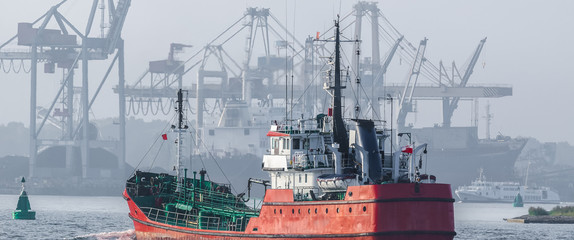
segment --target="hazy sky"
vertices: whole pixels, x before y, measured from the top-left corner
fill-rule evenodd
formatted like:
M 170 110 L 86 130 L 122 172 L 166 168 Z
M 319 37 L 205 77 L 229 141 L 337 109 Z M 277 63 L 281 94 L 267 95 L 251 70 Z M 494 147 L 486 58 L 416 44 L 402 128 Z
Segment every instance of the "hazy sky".
M 493 116 L 491 134 L 501 133 L 512 136 L 532 136 L 544 141 L 567 141 L 574 144 L 574 113 L 571 106 L 574 83 L 573 69 L 574 65 L 574 1 L 477 0 L 465 1 L 388 0 L 379 2 L 379 7 L 392 24 L 414 45 L 426 36 L 429 40 L 426 56 L 437 65 L 440 59 L 447 64 L 454 60 L 462 67 L 483 37 L 489 37 L 469 84 L 508 84 L 514 87 L 514 96 L 500 99 L 489 100 Z M 168 1 L 134 0 L 128 14 L 123 33 L 126 44 L 126 75 L 128 83 L 133 82 L 145 71 L 148 61 L 166 59 L 170 43 L 175 42 L 190 44 L 195 46 L 188 55 L 204 45 L 242 16 L 246 7 L 269 7 L 274 15 L 292 31 L 301 42 L 306 37 L 331 26 L 336 14 L 346 15 L 357 1 L 316 0 L 312 1 L 202 1 L 174 0 Z M 0 71 L 0 124 L 17 121 L 29 124 L 29 74 L 7 74 Z M 59 1 L 45 0 L 13 0 L 3 2 L 0 11 L 0 43 L 4 42 L 17 33 L 17 22 L 32 22 Z M 98 101 L 93 108 L 93 116 L 97 118 L 117 116 L 117 97 L 111 89 L 117 82 L 115 75 L 105 85 Z M 86 0 L 70 0 L 61 7 L 60 12 L 78 27 L 80 31 L 84 31 L 91 2 Z M 48 107 L 59 86 L 61 74 L 39 74 L 39 105 Z M 94 67 L 91 71 L 90 87 L 92 93 L 104 74 L 103 63 L 91 63 Z M 402 82 L 405 72 L 394 72 L 391 65 L 389 76 L 398 78 L 389 81 Z M 480 116 L 485 116 L 484 107 L 488 100 L 481 100 Z M 440 112 L 437 117 L 427 121 L 428 125 L 440 122 Z M 229 51 L 242 52 L 242 44 Z M 99 21 L 91 33 L 98 34 Z M 471 115 L 465 112 L 455 115 L 455 124 L 459 115 Z M 76 74 L 76 80 L 78 86 L 82 76 Z M 484 127 L 484 119 L 480 118 L 480 125 Z M 241 43 L 245 39 L 243 35 L 238 38 Z M 431 111 L 441 111 L 438 106 Z M 483 127 L 479 133 L 484 136 Z M 387 49 L 382 49 L 383 56 Z

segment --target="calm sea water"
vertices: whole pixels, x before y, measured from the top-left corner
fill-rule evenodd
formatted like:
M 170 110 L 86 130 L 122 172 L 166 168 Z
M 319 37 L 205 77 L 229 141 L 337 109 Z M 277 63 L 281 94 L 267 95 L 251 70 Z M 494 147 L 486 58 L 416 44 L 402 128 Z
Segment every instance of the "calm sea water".
M 31 205 L 33 210 L 37 211 L 37 220 L 12 220 L 11 215 L 17 203 L 18 196 L 12 195 L 0 195 L 0 239 L 95 239 L 99 240 L 112 239 L 135 239 L 132 223 L 128 216 L 128 209 L 124 200 L 120 197 L 81 197 L 59 196 L 30 196 Z M 455 239 L 500 239 L 517 240 L 546 239 L 550 240 L 559 239 L 574 239 L 574 225 L 522 224 L 508 223 L 502 220 L 526 214 L 529 206 L 540 206 L 550 210 L 555 205 L 526 205 L 522 208 L 513 208 L 511 204 L 493 204 L 455 203 L 455 220 L 457 235 Z
M 0 195 L 0 239 L 104 239 L 134 239 L 133 223 L 128 216 L 129 211 L 125 202 L 122 197 L 89 197 L 67 196 L 41 196 L 29 195 L 32 210 L 36 211 L 36 220 L 12 220 L 12 212 L 16 206 L 18 199 L 18 195 Z

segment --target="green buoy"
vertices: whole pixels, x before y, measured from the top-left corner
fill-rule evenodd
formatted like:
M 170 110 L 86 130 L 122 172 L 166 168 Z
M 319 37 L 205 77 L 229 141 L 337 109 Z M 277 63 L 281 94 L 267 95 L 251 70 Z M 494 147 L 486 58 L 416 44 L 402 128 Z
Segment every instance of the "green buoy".
M 21 181 L 22 185 L 22 190 L 18 201 L 16 210 L 13 213 L 13 219 L 34 220 L 35 220 L 35 211 L 31 211 L 30 203 L 27 194 L 25 190 L 25 179 L 23 176 Z
M 521 196 L 520 193 L 518 193 L 514 200 L 513 206 L 516 207 L 523 207 L 523 201 Z

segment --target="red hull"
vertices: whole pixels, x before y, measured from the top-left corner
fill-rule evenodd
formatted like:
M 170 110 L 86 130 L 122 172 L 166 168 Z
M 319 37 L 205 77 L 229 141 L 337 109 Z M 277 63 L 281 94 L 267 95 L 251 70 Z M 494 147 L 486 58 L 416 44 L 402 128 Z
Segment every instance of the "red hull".
M 126 192 L 124 194 L 130 209 L 130 216 L 134 221 L 135 230 L 138 239 L 299 239 L 402 239 L 451 240 L 455 237 L 454 224 L 453 200 L 449 184 L 410 184 L 390 184 L 357 186 L 348 188 L 345 200 L 337 201 L 293 201 L 293 194 L 291 189 L 275 189 L 267 190 L 263 205 L 259 217 L 251 218 L 244 232 L 203 230 L 169 225 L 153 221 L 147 218 Z

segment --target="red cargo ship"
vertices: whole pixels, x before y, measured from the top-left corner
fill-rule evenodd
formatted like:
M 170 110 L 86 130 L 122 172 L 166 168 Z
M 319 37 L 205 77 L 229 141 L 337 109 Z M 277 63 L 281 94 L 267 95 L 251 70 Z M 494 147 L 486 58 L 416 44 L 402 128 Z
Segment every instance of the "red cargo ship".
M 425 145 L 414 148 L 408 146 L 403 150 L 392 154 L 384 150 L 390 131 L 378 128 L 373 120 L 358 119 L 344 120 L 341 109 L 341 80 L 339 27 L 336 21 L 334 63 L 334 79 L 328 79 L 326 86 L 333 96 L 332 105 L 328 115 L 321 114 L 310 121 L 300 120 L 295 124 L 272 124 L 268 135 L 271 145 L 268 154 L 263 157 L 262 170 L 269 172 L 270 180 L 249 179 L 249 187 L 253 183 L 263 184 L 267 189 L 261 207 L 251 207 L 250 193 L 232 194 L 228 185 L 205 180 L 206 170 L 200 170 L 199 176 L 187 177 L 187 169 L 183 169 L 180 158 L 183 135 L 187 128 L 184 118 L 182 91 L 178 92 L 178 122 L 172 128 L 178 135 L 178 158 L 175 175 L 137 171 L 127 182 L 124 197 L 128 203 L 138 239 L 398 239 L 424 239 L 428 240 L 451 239 L 455 237 L 453 203 L 450 185 L 435 183 L 435 177 L 420 173 Z

